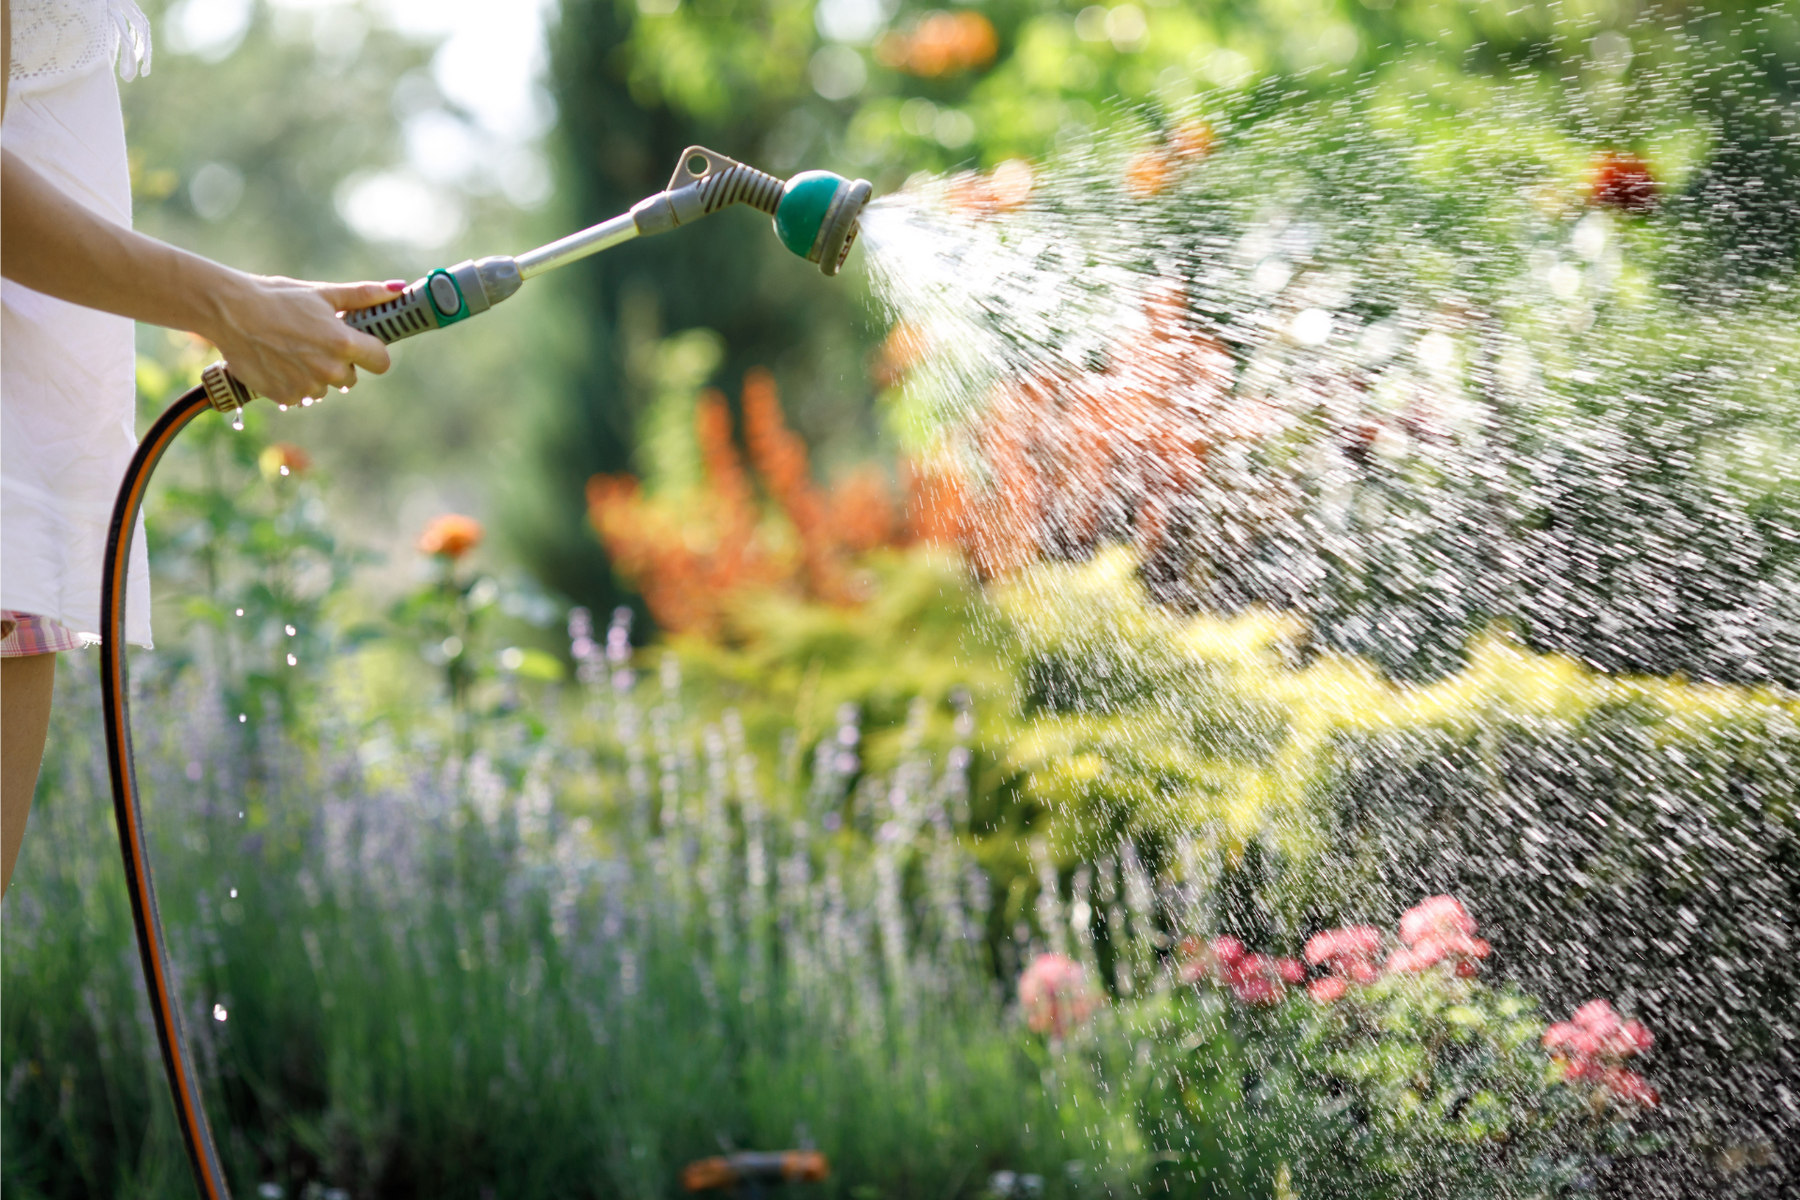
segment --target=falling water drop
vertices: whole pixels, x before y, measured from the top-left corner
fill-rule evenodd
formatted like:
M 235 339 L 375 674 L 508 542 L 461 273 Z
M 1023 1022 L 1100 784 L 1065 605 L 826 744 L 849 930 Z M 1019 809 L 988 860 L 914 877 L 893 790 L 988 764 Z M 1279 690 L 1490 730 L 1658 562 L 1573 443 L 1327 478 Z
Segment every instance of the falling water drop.
M 285 631 L 287 636 L 292 637 L 296 635 L 297 631 L 296 627 L 291 624 L 285 625 Z
M 247 714 L 243 713 L 238 714 L 238 719 L 240 723 L 247 723 Z
M 286 656 L 287 664 L 290 666 L 296 666 L 298 661 L 296 656 L 291 653 Z
M 229 890 L 229 897 L 233 899 L 237 898 L 239 890 L 234 887 Z
M 222 1003 L 215 1003 L 212 1011 L 213 1019 L 218 1022 L 225 1022 L 228 1018 L 228 1011 Z
M 240 617 L 244 616 L 244 609 L 240 607 L 235 610 L 235 615 Z

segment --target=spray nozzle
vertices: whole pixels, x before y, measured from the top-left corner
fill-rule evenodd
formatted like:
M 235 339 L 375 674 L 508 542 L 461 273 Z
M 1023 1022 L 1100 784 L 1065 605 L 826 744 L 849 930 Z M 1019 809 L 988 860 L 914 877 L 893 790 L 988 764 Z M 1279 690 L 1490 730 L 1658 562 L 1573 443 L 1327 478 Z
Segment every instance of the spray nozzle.
M 858 219 L 871 194 L 873 186 L 864 180 L 851 181 L 827 171 L 802 172 L 784 184 L 773 176 L 702 147 L 685 149 L 666 189 L 634 206 L 631 212 L 638 235 L 658 233 L 696 220 L 733 203 L 744 203 L 771 215 L 778 238 L 795 254 L 819 265 L 824 275 L 835 275 L 844 262 L 859 230 Z
M 480 314 L 515 293 L 525 280 L 632 239 L 688 224 L 734 203 L 745 203 L 772 216 L 775 232 L 785 246 L 832 276 L 840 270 L 859 232 L 859 218 L 871 195 L 872 184 L 823 171 L 802 172 L 786 182 L 700 146 L 685 149 L 666 189 L 634 205 L 631 211 L 515 257 L 496 256 L 433 271 L 385 303 L 345 314 L 345 321 L 390 343 Z M 240 406 L 250 395 L 221 369 L 214 401 L 221 409 Z

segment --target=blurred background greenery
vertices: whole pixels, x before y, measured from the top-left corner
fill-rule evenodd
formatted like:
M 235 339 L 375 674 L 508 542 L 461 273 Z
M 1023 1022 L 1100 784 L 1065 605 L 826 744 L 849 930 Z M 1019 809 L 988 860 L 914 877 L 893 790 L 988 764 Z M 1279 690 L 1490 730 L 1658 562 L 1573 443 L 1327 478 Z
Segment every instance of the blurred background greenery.
M 1120 548 L 981 587 L 866 480 L 904 478 L 892 351 L 859 257 L 834 281 L 784 252 L 746 210 L 546 276 L 482 321 L 395 348 L 395 371 L 315 408 L 201 425 L 172 452 L 150 505 L 159 648 L 132 661 L 161 876 L 209 1089 L 236 1178 L 268 1195 L 666 1195 L 685 1157 L 815 1136 L 838 1165 L 830 1196 L 1113 1196 L 1150 1186 L 1196 1194 L 1286 1195 L 1280 1145 L 1242 1160 L 1254 1184 L 1219 1184 L 1255 1089 L 1229 1062 L 1202 1096 L 1168 1089 L 1206 1038 L 1156 1046 L 1180 937 L 1226 931 L 1284 955 L 1328 923 L 1392 919 L 1428 889 L 1460 893 L 1493 929 L 1497 966 L 1559 1011 L 1607 993 L 1676 1031 L 1652 1066 L 1681 1136 L 1659 1162 L 1666 1194 L 1757 1195 L 1794 1120 L 1776 1084 L 1792 1077 L 1793 958 L 1770 953 L 1796 912 L 1795 700 L 1784 689 L 1611 676 L 1525 649 L 1501 626 L 1417 688 L 1311 643 L 1292 614 L 1181 614 L 1157 606 Z M 820 166 L 898 189 L 916 174 L 1038 162 L 1115 128 L 1140 138 L 1176 111 L 1260 121 L 1368 89 L 1426 97 L 1438 131 L 1519 76 L 1564 126 L 1540 142 L 1644 152 L 1645 112 L 1680 111 L 1680 199 L 1656 220 L 1689 223 L 1716 277 L 1774 279 L 1795 269 L 1800 16 L 1791 5 L 1384 0 L 923 4 L 878 0 L 186 1 L 155 7 L 156 70 L 124 88 L 139 226 L 247 269 L 321 278 L 389 277 L 548 241 L 663 187 L 679 149 L 695 141 L 780 174 Z M 58 726 L 5 930 L 8 1194 L 187 1194 L 140 990 L 94 748 L 95 679 L 78 661 L 59 684 Z M 1115 1004 L 1090 1041 L 1035 1040 L 1005 994 L 1028 955 L 1069 951 Z M 191 381 L 206 348 L 143 328 L 140 391 L 146 418 Z M 684 628 L 648 585 L 698 580 L 715 624 Z M 481 517 L 489 536 L 458 542 L 414 543 L 446 509 Z M 1466 128 L 1460 164 L 1506 133 L 1491 117 Z M 697 401 L 728 418 L 714 443 L 692 433 Z M 1612 1194 L 1649 1194 L 1624 1165 Z M 1647 222 L 1645 259 L 1671 270 Z
M 1708 127 L 1716 154 L 1686 185 L 1725 242 L 1749 230 L 1764 264 L 1793 261 L 1800 223 L 1781 181 L 1795 179 L 1800 18 L 1793 8 L 1719 0 L 1669 9 L 1632 0 L 1510 4 L 1371 0 L 1067 3 L 1009 0 L 941 8 L 895 0 L 587 0 L 430 4 L 419 0 L 185 0 L 156 12 L 157 70 L 125 88 L 139 224 L 148 231 L 249 269 L 320 278 L 407 276 L 462 257 L 519 250 L 620 211 L 664 184 L 680 148 L 697 141 L 781 175 L 812 167 L 868 176 L 885 193 L 917 171 L 991 167 L 1009 157 L 1033 161 L 1096 130 L 1197 100 L 1202 109 L 1273 111 L 1384 79 L 1434 86 L 1536 73 L 1569 95 L 1570 132 L 1596 144 L 1630 142 L 1634 115 L 1674 94 Z M 791 259 L 746 211 L 668 237 L 631 245 L 535 284 L 491 317 L 456 331 L 454 342 L 400 346 L 393 375 L 334 403 L 327 418 L 289 418 L 281 433 L 311 448 L 338 481 L 325 500 L 385 552 L 404 545 L 431 512 L 456 506 L 500 526 L 493 547 L 561 596 L 602 609 L 624 596 L 587 522 L 581 489 L 591 474 L 645 468 L 638 451 L 660 391 L 737 383 L 752 365 L 773 370 L 789 416 L 828 478 L 890 448 L 868 355 L 883 333 L 855 255 L 844 279 L 826 280 Z M 666 338 L 696 330 L 716 350 L 696 360 Z

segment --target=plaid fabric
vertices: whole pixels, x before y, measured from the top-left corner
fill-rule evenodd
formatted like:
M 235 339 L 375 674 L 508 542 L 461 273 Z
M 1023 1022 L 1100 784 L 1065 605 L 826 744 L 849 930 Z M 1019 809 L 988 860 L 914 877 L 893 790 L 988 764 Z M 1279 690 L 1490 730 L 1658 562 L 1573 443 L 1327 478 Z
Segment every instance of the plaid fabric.
M 89 639 L 69 629 L 57 621 L 28 613 L 0 609 L 0 627 L 6 630 L 5 636 L 0 639 L 0 657 L 17 657 L 79 649 L 91 643 Z

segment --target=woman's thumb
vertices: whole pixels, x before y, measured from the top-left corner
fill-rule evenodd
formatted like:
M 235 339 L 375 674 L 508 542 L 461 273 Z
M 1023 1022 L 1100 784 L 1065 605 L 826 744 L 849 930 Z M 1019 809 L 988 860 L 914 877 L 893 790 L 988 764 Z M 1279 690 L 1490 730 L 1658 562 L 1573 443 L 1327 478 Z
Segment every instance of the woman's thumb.
M 405 282 L 398 280 L 390 280 L 383 282 L 366 281 L 346 284 L 330 284 L 321 286 L 321 295 L 338 311 L 345 311 L 373 306 L 391 299 L 405 288 Z

